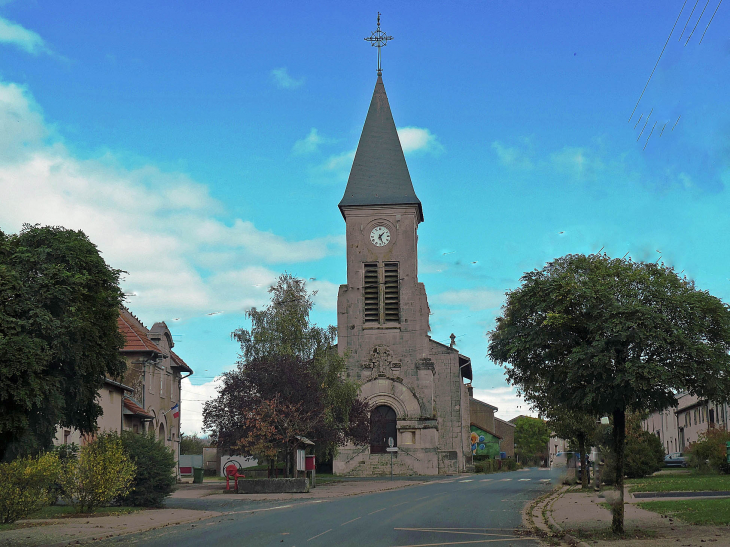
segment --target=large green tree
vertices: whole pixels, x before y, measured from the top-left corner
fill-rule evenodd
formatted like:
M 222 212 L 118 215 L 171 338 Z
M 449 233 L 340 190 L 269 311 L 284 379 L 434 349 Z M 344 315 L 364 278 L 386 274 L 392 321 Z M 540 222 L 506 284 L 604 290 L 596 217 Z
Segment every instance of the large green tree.
M 671 268 L 651 263 L 641 263 L 595 254 L 565 256 L 523 276 L 520 287 L 509 292 L 496 328 L 490 332 L 489 357 L 506 367 L 507 380 L 518 387 L 528 401 L 552 400 L 569 410 L 612 416 L 617 476 L 616 484 L 622 502 L 614 513 L 613 530 L 623 533 L 623 485 L 626 412 L 637 410 L 656 410 L 676 404 L 675 393 L 680 389 L 716 401 L 726 401 L 730 392 L 730 309 L 719 299 L 696 288 L 693 281 L 678 276 Z
M 93 432 L 102 409 L 95 399 L 106 375 L 119 376 L 126 367 L 118 352 L 124 342 L 116 324 L 123 294 L 118 284 L 121 271 L 108 267 L 93 243 L 80 231 L 25 225 L 19 234 L 7 235 L 0 231 L 0 460 L 10 460 L 19 455 L 35 453 L 50 446 L 57 426 L 73 427 L 84 433 Z
M 540 460 L 545 459 L 547 455 L 548 442 L 550 437 L 550 432 L 546 423 L 544 420 L 527 416 L 521 416 L 514 421 L 515 425 L 514 441 L 515 445 L 515 454 L 519 457 L 522 462 L 539 464 Z
M 255 456 L 252 446 L 264 446 L 254 441 L 266 427 L 272 427 L 271 413 L 264 410 L 276 398 L 278 408 L 292 410 L 287 423 L 300 423 L 297 435 L 306 436 L 315 442 L 318 458 L 330 458 L 339 446 L 349 441 L 364 443 L 368 442 L 369 421 L 366 405 L 357 398 L 358 384 L 344 378 L 345 362 L 334 346 L 336 331 L 335 327 L 321 328 L 311 323 L 309 317 L 313 302 L 304 281 L 284 273 L 270 289 L 271 305 L 261 310 L 253 309 L 248 312 L 252 324 L 250 329 L 238 329 L 232 336 L 242 344 L 237 369 L 224 374 L 218 396 L 205 404 L 203 416 L 205 428 L 211 430 L 218 447 L 225 448 L 243 447 Z M 282 440 L 282 445 L 288 448 L 291 438 Z

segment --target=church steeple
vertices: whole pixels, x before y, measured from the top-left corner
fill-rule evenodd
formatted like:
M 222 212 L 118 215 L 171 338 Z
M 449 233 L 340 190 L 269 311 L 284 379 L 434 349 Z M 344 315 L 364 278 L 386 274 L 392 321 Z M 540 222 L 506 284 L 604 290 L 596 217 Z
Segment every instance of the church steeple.
M 377 81 L 351 170 L 344 196 L 338 205 L 344 217 L 343 207 L 363 205 L 418 205 L 418 221 L 424 221 L 421 203 L 415 194 L 382 79 L 382 75 L 378 74 Z

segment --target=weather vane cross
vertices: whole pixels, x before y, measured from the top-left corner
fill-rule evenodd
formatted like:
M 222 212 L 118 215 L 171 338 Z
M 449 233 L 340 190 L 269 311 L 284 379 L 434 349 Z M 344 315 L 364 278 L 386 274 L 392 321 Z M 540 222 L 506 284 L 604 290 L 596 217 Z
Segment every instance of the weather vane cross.
M 380 14 L 378 11 L 377 23 L 377 27 L 376 31 L 372 32 L 370 37 L 363 38 L 365 40 L 371 42 L 371 46 L 378 48 L 378 61 L 377 72 L 380 76 L 382 72 L 381 65 L 381 47 L 387 46 L 387 41 L 392 40 L 394 37 L 386 35 L 381 29 L 380 26 Z

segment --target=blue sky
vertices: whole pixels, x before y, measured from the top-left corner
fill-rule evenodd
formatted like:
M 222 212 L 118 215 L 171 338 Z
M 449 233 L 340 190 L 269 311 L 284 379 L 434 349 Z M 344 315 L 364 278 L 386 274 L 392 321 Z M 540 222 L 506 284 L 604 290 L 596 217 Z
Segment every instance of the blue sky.
M 502 369 L 488 361 L 486 332 L 493 327 L 506 290 L 518 286 L 521 274 L 563 254 L 605 251 L 610 255 L 665 262 L 727 302 L 730 296 L 730 261 L 725 241 L 730 227 L 730 108 L 726 97 L 730 76 L 730 6 L 714 0 L 603 2 L 207 2 L 72 2 L 0 0 L 0 230 L 16 233 L 25 221 L 85 230 L 112 266 L 129 272 L 124 282 L 130 309 L 148 324 L 165 319 L 175 335 L 175 349 L 197 372 L 184 387 L 185 431 L 199 430 L 199 403 L 215 392 L 215 376 L 234 365 L 237 351 L 229 332 L 246 324 L 244 310 L 267 303 L 266 287 L 284 270 L 305 278 L 317 293 L 314 319 L 321 324 L 335 323 L 336 287 L 345 280 L 344 222 L 338 208 L 375 82 L 376 52 L 365 41 L 380 10 L 383 30 L 396 38 L 383 50 L 383 78 L 425 220 L 419 229 L 419 269 L 430 299 L 432 338 L 446 342 L 453 331 L 460 350 L 473 358 L 476 395 L 498 406 L 503 419 L 528 411 L 505 383 Z M 632 112 L 666 42 L 666 46 L 638 107 Z

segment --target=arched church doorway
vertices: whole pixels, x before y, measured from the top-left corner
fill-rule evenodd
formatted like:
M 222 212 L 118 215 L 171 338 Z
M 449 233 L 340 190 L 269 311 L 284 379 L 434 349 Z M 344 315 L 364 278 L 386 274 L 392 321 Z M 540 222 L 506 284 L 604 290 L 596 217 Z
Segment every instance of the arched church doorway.
M 396 415 L 395 411 L 390 407 L 385 405 L 381 405 L 374 408 L 371 412 L 370 422 L 371 428 L 371 432 L 370 453 L 385 453 L 388 446 L 389 437 L 393 439 L 393 446 L 397 446 Z
M 159 427 L 159 440 L 163 442 L 165 441 L 165 433 L 164 424 L 161 423 Z

